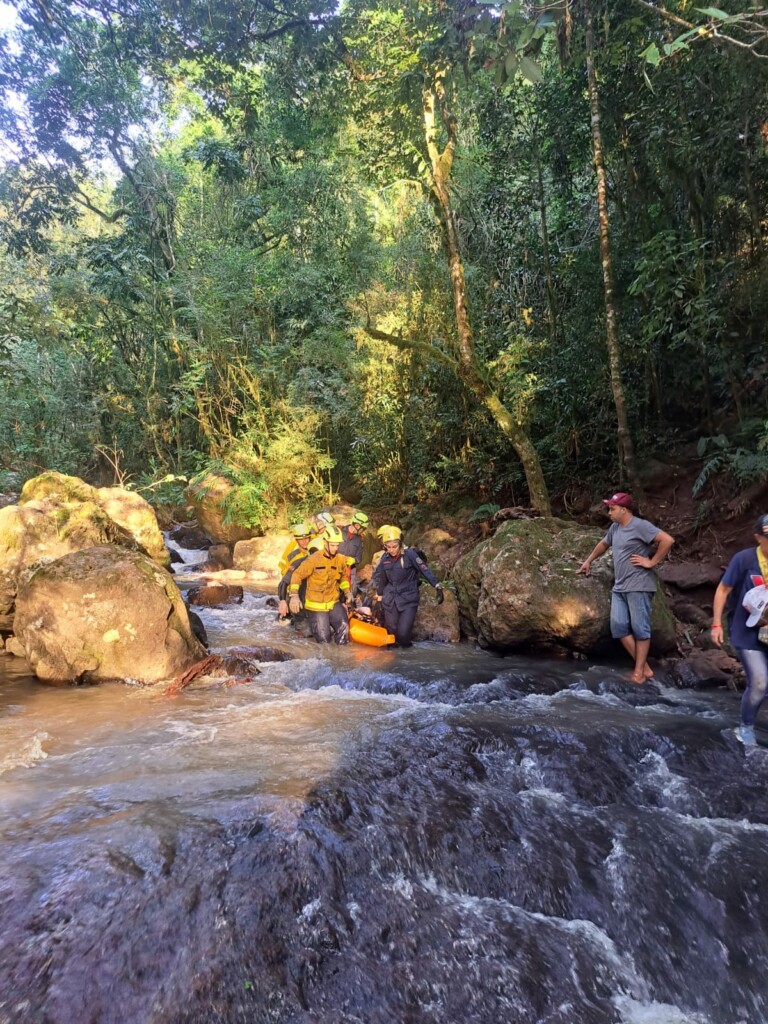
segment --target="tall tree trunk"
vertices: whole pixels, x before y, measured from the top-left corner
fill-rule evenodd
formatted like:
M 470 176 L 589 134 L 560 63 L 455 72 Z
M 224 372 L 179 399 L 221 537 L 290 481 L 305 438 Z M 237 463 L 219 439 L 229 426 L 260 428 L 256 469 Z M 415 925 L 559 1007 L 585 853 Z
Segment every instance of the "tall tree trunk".
M 594 32 L 592 22 L 591 4 L 587 3 L 585 7 L 586 25 L 586 54 L 587 76 L 594 164 L 596 173 L 600 253 L 604 287 L 606 330 L 606 339 L 609 361 L 611 385 L 617 417 L 619 448 L 628 479 L 638 503 L 642 503 L 643 495 L 638 476 L 633 443 L 629 428 L 625 397 L 621 376 L 621 364 L 614 291 L 614 281 L 611 253 L 606 178 L 600 119 L 599 97 L 594 57 Z
M 449 266 L 458 342 L 458 364 L 462 381 L 490 413 L 499 428 L 511 443 L 524 469 L 532 506 L 544 515 L 552 514 L 548 491 L 538 455 L 526 431 L 505 406 L 485 379 L 478 362 L 469 315 L 464 273 L 455 218 L 448 186 L 455 149 L 457 125 L 449 109 L 442 79 L 439 75 L 432 88 L 425 88 L 423 94 L 423 111 L 425 138 L 431 166 L 433 198 L 439 211 Z M 438 131 L 436 109 L 438 109 L 449 140 L 441 153 L 437 139 Z
M 538 133 L 535 129 L 533 135 L 533 142 L 537 173 L 538 195 L 542 240 L 542 250 L 544 262 L 548 309 L 548 316 L 550 323 L 550 341 L 553 348 L 557 342 L 557 317 L 556 294 L 549 246 L 548 233 L 547 213 L 540 145 Z

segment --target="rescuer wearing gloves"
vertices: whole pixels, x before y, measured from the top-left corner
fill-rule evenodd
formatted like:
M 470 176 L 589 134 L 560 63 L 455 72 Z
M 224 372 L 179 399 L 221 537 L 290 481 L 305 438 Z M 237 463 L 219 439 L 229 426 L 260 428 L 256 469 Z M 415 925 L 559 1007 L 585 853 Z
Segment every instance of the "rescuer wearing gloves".
M 382 530 L 381 539 L 385 549 L 373 575 L 373 582 L 377 593 L 376 602 L 382 602 L 387 630 L 396 636 L 395 646 L 406 648 L 411 646 L 413 626 L 419 603 L 419 577 L 423 576 L 436 590 L 438 604 L 443 602 L 444 596 L 441 584 L 415 549 L 403 545 L 401 530 L 394 525 Z
M 323 548 L 308 557 L 294 569 L 289 587 L 289 607 L 292 614 L 298 614 L 303 605 L 299 597 L 299 589 L 303 581 L 307 580 L 304 606 L 308 614 L 313 638 L 319 643 L 330 643 L 332 634 L 337 645 L 349 643 L 348 615 L 343 600 L 351 600 L 349 577 L 350 558 L 337 552 L 342 539 L 341 531 L 333 525 L 328 525 L 323 534 Z

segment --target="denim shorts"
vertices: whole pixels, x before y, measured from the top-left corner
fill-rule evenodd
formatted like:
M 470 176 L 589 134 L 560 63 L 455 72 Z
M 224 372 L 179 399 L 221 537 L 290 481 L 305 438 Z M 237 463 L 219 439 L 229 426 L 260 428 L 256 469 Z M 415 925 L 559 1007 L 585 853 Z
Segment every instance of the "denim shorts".
M 651 611 L 654 593 L 649 591 L 618 593 L 614 591 L 611 596 L 610 623 L 612 638 L 619 639 L 631 635 L 638 640 L 647 640 L 651 638 Z

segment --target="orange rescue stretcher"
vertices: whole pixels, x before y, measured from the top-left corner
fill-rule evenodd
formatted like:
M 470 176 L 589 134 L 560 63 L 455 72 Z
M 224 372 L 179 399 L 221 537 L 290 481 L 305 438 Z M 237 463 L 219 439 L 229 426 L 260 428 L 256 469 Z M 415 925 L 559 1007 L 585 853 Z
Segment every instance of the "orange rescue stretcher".
M 354 642 L 370 646 L 380 647 L 395 643 L 395 636 L 387 632 L 386 628 L 375 624 L 371 617 L 352 609 L 349 613 L 349 621 L 350 639 Z

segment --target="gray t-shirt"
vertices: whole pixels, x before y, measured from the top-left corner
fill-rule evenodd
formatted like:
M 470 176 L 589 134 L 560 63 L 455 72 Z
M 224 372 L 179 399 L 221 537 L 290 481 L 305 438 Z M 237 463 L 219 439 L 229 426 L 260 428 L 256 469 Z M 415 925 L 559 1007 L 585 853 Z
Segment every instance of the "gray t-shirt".
M 617 593 L 638 592 L 656 592 L 656 578 L 654 570 L 633 565 L 630 560 L 631 556 L 637 554 L 650 558 L 653 549 L 652 542 L 659 533 L 660 529 L 648 521 L 634 516 L 624 527 L 616 523 L 612 523 L 603 540 L 613 551 L 615 582 L 613 589 Z

